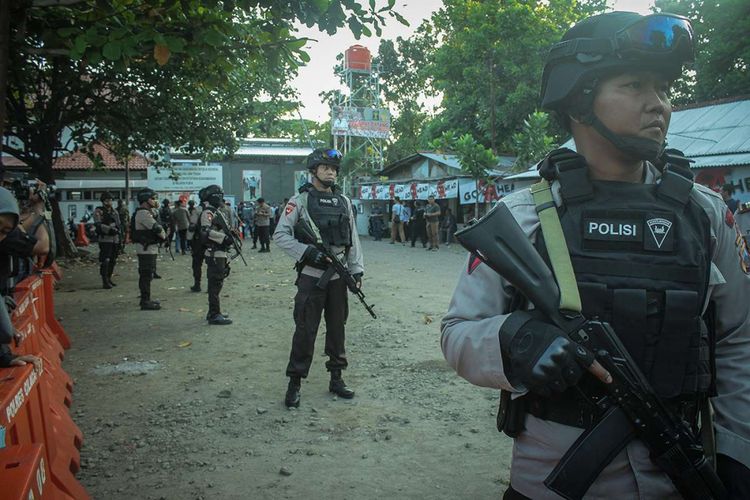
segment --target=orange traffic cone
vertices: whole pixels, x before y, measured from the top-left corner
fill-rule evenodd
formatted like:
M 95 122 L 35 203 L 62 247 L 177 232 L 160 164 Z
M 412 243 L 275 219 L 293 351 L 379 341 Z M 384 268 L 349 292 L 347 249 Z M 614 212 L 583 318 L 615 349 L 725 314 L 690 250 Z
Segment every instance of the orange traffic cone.
M 90 242 L 86 234 L 86 229 L 84 223 L 79 223 L 78 225 L 76 239 L 74 244 L 78 247 L 89 246 Z

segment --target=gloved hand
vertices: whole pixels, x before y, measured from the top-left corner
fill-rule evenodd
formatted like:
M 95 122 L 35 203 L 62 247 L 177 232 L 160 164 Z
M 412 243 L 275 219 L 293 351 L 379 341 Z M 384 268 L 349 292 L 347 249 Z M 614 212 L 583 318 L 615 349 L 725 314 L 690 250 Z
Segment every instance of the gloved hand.
M 363 273 L 356 273 L 352 275 L 356 283 L 358 288 L 361 288 Z
M 110 228 L 110 234 L 114 235 L 118 235 L 120 234 L 120 230 L 116 227 L 112 227 L 114 228 Z
M 231 236 L 227 235 L 224 238 L 223 242 L 222 240 L 222 246 L 227 248 L 231 247 L 233 243 L 233 239 Z
M 533 316 L 534 312 L 516 311 L 511 314 L 502 325 L 499 333 L 501 350 L 508 378 L 513 386 L 523 386 L 530 391 L 548 397 L 554 393 L 559 393 L 576 384 L 582 375 L 584 370 L 591 366 L 594 361 L 594 355 L 583 347 L 569 339 L 562 330 L 553 325 L 537 319 Z
M 308 245 L 308 247 L 303 255 L 303 261 L 311 265 L 318 267 L 323 267 L 329 262 L 325 255 L 313 245 Z

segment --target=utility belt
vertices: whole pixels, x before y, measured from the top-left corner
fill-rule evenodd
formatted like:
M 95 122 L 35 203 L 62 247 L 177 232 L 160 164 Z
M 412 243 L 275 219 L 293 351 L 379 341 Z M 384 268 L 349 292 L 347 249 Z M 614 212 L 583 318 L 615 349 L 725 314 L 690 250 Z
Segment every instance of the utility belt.
M 511 400 L 510 392 L 502 391 L 500 407 L 497 418 L 498 429 L 511 437 L 517 437 L 525 427 L 526 414 L 530 414 L 538 418 L 568 426 L 584 429 L 589 428 L 600 419 L 602 412 L 589 402 L 576 397 L 568 392 L 555 399 L 547 398 L 531 393 Z M 697 429 L 700 407 L 698 399 L 692 400 L 665 400 L 666 406 L 693 429 Z

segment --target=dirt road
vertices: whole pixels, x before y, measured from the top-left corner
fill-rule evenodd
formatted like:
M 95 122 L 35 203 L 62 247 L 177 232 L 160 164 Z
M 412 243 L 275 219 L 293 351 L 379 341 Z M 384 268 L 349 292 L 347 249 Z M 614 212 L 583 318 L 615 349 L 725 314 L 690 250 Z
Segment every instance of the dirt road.
M 466 254 L 456 245 L 433 252 L 380 242 L 363 241 L 367 270 L 363 289 L 380 317 L 373 321 L 351 295 L 347 339 L 349 366 L 344 379 L 358 393 L 352 401 L 340 400 L 327 392 L 322 325 L 310 378 L 303 382 L 301 407 L 288 411 L 282 403 L 287 381 L 284 374 L 293 329 L 292 306 L 295 289 L 291 259 L 274 247 L 269 255 L 245 249 L 248 268 L 235 260 L 222 294 L 222 307 L 235 321 L 230 327 L 206 325 L 207 294 L 190 292 L 190 256 L 161 257 L 158 266 L 163 279 L 153 281 L 153 296 L 162 300 L 163 311 L 139 311 L 136 266 L 132 247 L 117 268 L 113 290 L 101 290 L 97 264 L 69 266 L 56 294 L 57 313 L 74 344 L 66 355 L 65 368 L 76 381 L 72 414 L 85 435 L 80 478 L 95 499 L 254 499 L 497 498 L 507 483 L 511 442 L 494 429 L 498 392 L 469 385 L 447 367 L 439 347 L 439 321 L 445 310 Z

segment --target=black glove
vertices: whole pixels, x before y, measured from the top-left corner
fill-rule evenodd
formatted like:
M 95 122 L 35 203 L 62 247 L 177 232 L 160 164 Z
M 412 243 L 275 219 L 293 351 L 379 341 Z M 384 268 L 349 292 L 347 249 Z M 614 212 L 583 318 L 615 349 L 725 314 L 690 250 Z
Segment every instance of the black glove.
M 309 245 L 303 255 L 303 261 L 310 265 L 317 267 L 325 267 L 328 263 L 325 254 L 318 249 L 314 245 Z
M 551 324 L 539 320 L 532 316 L 533 312 L 517 311 L 509 316 L 500 328 L 499 336 L 506 374 L 512 385 L 522 385 L 529 390 L 543 396 L 548 397 L 554 393 L 559 393 L 576 384 L 582 375 L 584 370 L 594 362 L 594 356 L 587 349 L 569 339 L 562 330 Z
M 226 248 L 230 248 L 231 247 L 233 243 L 233 239 L 231 236 L 227 235 L 225 235 L 225 237 L 221 245 Z
M 728 456 L 721 454 L 717 454 L 717 473 L 725 486 L 729 494 L 727 498 L 730 500 L 750 499 L 750 469 L 741 463 Z
M 356 273 L 352 275 L 358 287 L 361 287 L 363 273 Z

